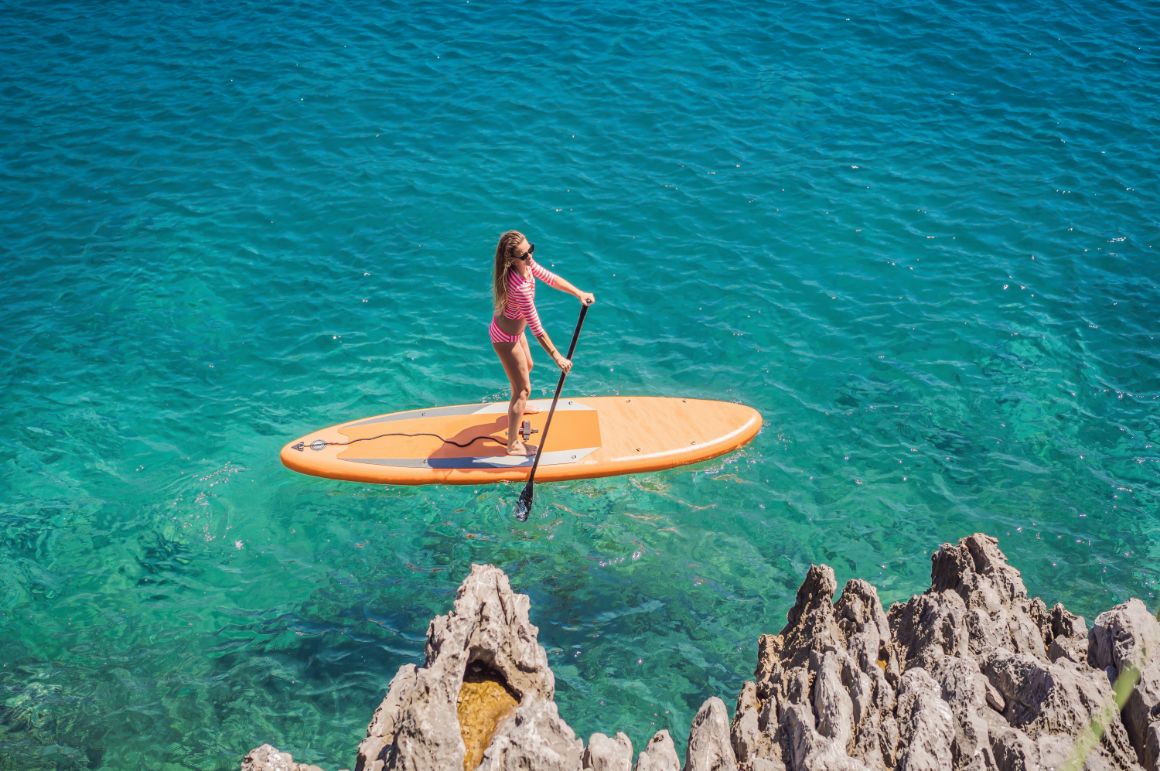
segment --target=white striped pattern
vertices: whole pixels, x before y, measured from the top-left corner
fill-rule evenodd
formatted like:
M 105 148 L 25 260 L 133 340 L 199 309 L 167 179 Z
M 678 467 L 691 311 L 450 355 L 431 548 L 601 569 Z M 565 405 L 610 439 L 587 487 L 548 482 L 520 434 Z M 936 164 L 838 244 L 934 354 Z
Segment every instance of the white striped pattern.
M 510 270 L 507 279 L 507 296 L 504 312 L 505 318 L 525 320 L 533 335 L 538 336 L 545 334 L 535 306 L 535 279 L 538 278 L 550 286 L 556 286 L 557 277 L 532 259 L 530 262 L 531 276 L 525 279 L 517 270 Z

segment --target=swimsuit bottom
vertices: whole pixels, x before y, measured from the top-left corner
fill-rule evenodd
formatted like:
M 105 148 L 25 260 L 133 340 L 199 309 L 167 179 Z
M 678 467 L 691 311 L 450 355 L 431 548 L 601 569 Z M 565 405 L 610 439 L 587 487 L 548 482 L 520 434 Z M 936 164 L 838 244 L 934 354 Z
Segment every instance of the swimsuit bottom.
M 497 319 L 493 316 L 489 330 L 489 336 L 492 343 L 518 343 L 523 335 L 511 335 L 503 331 L 498 324 Z

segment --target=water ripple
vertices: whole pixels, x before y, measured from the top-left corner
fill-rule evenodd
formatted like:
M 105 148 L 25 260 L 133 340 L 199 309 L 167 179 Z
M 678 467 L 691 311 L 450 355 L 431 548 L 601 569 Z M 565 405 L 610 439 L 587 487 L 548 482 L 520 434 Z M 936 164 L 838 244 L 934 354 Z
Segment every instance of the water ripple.
M 995 533 L 1033 591 L 1088 616 L 1129 595 L 1152 597 L 1160 584 L 1157 521 L 1157 221 L 1156 18 L 1131 5 L 862 5 L 795 9 L 730 0 L 707 12 L 692 5 L 380 6 L 371 14 L 299 0 L 278 5 L 16 5 L 5 9 L 0 229 L 0 388 L 0 557 L 0 752 L 42 767 L 131 767 L 161 761 L 224 768 L 261 739 L 322 765 L 342 765 L 398 665 L 421 662 L 423 634 L 472 562 L 498 563 L 527 594 L 557 678 L 562 713 L 581 735 L 626 729 L 637 746 L 664 727 L 680 742 L 705 696 L 733 694 L 751 671 L 755 636 L 779 629 L 803 572 L 816 561 L 874 582 L 887 602 L 926 587 L 932 548 L 977 529 Z M 577 393 L 663 393 L 741 400 L 761 409 L 767 427 L 745 451 L 700 466 L 646 477 L 547 486 L 527 528 L 510 521 L 514 487 L 382 489 L 297 477 L 278 465 L 281 443 L 321 424 L 408 407 L 507 398 L 505 378 L 486 343 L 489 261 L 497 233 L 524 228 L 548 266 L 597 294 L 567 387 Z M 557 342 L 573 328 L 576 301 L 543 287 L 539 310 Z M 534 390 L 549 394 L 555 379 L 538 353 Z

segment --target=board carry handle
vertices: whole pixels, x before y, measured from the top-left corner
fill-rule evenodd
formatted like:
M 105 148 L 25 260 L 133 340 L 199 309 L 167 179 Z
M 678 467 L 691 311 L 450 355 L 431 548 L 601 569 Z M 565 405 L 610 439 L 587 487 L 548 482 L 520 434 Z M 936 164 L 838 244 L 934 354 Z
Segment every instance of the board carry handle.
M 549 413 L 542 434 L 527 484 L 519 496 L 515 511 L 517 521 L 526 521 L 531 510 L 533 501 L 533 487 L 535 475 L 544 449 L 558 400 L 568 373 L 562 370 L 555 392 Z M 566 358 L 571 361 L 578 339 L 589 305 L 582 304 L 578 319 L 568 350 Z

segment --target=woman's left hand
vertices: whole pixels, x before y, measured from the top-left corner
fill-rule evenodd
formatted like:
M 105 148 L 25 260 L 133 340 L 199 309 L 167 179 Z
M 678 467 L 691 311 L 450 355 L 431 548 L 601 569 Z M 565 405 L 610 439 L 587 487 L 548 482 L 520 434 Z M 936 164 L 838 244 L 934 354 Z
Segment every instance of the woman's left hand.
M 595 297 L 593 293 L 590 293 L 581 291 L 578 296 L 580 300 L 583 305 L 591 305 L 595 303 Z

